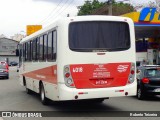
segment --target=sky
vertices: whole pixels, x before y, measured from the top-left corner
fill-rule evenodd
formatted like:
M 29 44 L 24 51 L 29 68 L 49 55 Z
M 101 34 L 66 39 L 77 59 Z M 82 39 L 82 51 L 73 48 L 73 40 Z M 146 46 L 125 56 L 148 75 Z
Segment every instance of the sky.
M 26 25 L 41 25 L 44 27 L 45 27 L 52 23 L 57 19 L 60 17 L 64 17 L 68 15 L 66 14 L 70 14 L 70 16 L 74 16 L 78 13 L 77 6 L 82 6 L 85 0 L 0 0 L 0 35 L 3 34 L 7 37 L 13 36 L 15 34 L 26 34 Z M 154 0 L 129 0 L 131 4 L 141 4 L 146 3 L 150 1 L 156 1 Z M 98 0 L 101 2 L 108 1 L 106 0 Z M 122 0 L 115 0 L 118 1 L 124 1 Z

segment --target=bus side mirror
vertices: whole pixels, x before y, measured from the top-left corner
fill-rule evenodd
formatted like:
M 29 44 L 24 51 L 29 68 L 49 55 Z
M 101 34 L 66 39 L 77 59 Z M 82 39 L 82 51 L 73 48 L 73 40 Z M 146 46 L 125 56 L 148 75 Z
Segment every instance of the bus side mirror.
M 16 49 L 16 56 L 19 56 L 19 49 Z

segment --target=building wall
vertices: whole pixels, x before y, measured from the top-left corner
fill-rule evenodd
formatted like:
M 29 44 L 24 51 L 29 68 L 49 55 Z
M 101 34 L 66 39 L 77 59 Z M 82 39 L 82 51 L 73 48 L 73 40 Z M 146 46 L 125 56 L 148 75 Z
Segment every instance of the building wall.
M 18 34 L 13 35 L 15 36 L 11 36 L 11 40 L 12 39 L 16 41 L 21 41 L 25 36 L 26 35 Z
M 8 58 L 10 63 L 10 61 L 14 61 L 18 62 L 19 59 L 16 55 L 16 51 L 18 44 L 18 42 L 11 39 L 5 38 L 0 38 L 0 61 L 5 61 L 7 57 Z
M 5 38 L 0 38 L 0 55 L 8 55 L 13 56 L 11 55 L 15 56 L 16 55 L 16 51 L 18 43 L 18 42 L 11 39 Z

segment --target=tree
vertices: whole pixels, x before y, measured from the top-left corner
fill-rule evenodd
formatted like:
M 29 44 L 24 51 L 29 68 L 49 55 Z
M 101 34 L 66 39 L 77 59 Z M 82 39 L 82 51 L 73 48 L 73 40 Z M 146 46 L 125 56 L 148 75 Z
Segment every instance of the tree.
M 112 4 L 113 8 L 113 14 L 116 15 L 121 15 L 127 13 L 137 11 L 133 8 L 135 7 L 130 4 L 121 2 L 113 2 L 113 6 Z
M 85 2 L 83 6 L 79 6 L 78 9 L 79 9 L 78 14 L 79 15 L 90 15 L 90 14 L 94 15 L 92 14 L 96 15 L 94 14 L 99 15 L 107 15 L 109 12 L 109 4 L 113 4 L 112 5 L 113 16 L 114 15 L 120 15 L 131 12 L 135 11 L 134 7 L 130 4 L 125 3 L 121 2 L 116 2 L 115 0 L 111 0 L 110 2 L 112 3 L 109 3 L 109 1 L 109 0 L 106 2 L 100 2 L 97 0 L 93 0 L 92 2 L 88 0 L 86 1 Z
M 134 9 L 137 10 L 137 11 L 142 9 L 143 8 L 148 7 L 152 8 L 156 8 L 159 13 L 160 11 L 160 6 L 159 8 L 158 3 L 153 2 L 149 1 L 150 2 L 142 4 L 134 5 Z
M 105 3 L 101 2 L 97 1 L 99 0 L 94 0 L 92 1 L 89 0 L 85 1 L 85 2 L 83 6 L 79 6 L 78 9 L 78 15 L 89 15 L 90 14 L 95 10 L 103 6 Z

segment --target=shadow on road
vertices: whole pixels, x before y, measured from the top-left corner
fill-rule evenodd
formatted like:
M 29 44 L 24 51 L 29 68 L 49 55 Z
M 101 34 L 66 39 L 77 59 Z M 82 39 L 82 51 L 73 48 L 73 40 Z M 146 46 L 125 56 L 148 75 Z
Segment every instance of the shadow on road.
M 0 77 L 0 80 L 10 80 L 3 77 Z
M 48 100 L 48 105 L 46 106 L 51 107 L 54 109 L 52 110 L 61 111 L 120 111 L 120 109 L 116 108 L 115 109 L 112 105 L 111 107 L 109 104 L 106 103 L 110 100 L 108 99 L 105 100 L 101 103 L 96 102 L 88 100 L 72 101 L 57 101 L 59 102 Z M 33 92 L 31 95 L 40 102 L 40 95 Z
M 104 103 L 98 103 L 86 101 L 73 101 L 57 102 L 52 102 L 51 100 L 50 105 L 60 111 L 66 110 L 69 111 L 67 110 L 72 111 L 117 111 L 117 108 L 115 108 L 111 106 L 104 104 L 105 103 L 108 101 L 106 100 L 105 99 Z
M 149 102 L 156 101 L 160 101 L 160 95 L 155 95 L 157 96 L 148 96 L 143 100 L 139 100 L 142 101 L 151 101 Z M 138 99 L 137 100 L 139 99 L 135 96 L 131 97 L 134 99 Z

